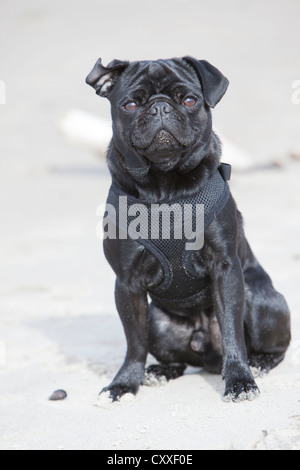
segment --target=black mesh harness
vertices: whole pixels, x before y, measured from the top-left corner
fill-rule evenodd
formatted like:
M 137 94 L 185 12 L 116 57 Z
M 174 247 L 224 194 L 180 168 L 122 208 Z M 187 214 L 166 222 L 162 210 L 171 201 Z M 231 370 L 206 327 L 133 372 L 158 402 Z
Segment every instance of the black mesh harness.
M 188 243 L 192 241 L 191 234 L 195 234 L 199 225 L 196 218 L 204 215 L 204 224 L 201 224 L 204 238 L 204 231 L 212 222 L 226 205 L 230 195 L 230 190 L 227 182 L 230 178 L 231 166 L 223 163 L 207 182 L 203 190 L 187 197 L 160 202 L 160 204 L 150 204 L 127 194 L 113 182 L 110 188 L 107 203 L 114 208 L 113 212 L 109 211 L 107 206 L 104 221 L 104 230 L 106 238 L 108 234 L 105 229 L 108 223 L 114 225 L 116 238 L 124 239 L 131 238 L 135 239 L 154 255 L 160 262 L 164 273 L 163 280 L 159 285 L 149 289 L 149 294 L 154 298 L 171 302 L 182 301 L 189 301 L 202 293 L 206 284 L 205 280 L 197 278 L 190 260 L 192 251 L 186 249 Z M 161 215 L 161 208 L 164 203 L 171 209 L 176 207 L 176 211 L 170 211 L 170 229 L 166 235 L 164 231 L 163 219 Z M 185 216 L 190 222 L 190 235 L 183 230 L 176 234 L 176 224 L 179 215 Z M 153 224 L 153 214 L 159 210 L 159 218 L 157 214 L 155 219 L 159 223 Z M 133 223 L 136 230 L 130 228 Z M 144 226 L 144 231 L 140 228 Z

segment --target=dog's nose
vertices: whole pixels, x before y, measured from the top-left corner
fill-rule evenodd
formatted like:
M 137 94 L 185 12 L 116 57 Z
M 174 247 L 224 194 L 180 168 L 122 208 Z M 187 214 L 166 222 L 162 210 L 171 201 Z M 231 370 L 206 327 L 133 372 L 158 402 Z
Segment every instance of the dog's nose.
M 149 111 L 149 115 L 150 114 L 154 116 L 167 116 L 172 110 L 172 109 L 171 105 L 166 102 L 162 101 L 163 102 L 154 102 Z

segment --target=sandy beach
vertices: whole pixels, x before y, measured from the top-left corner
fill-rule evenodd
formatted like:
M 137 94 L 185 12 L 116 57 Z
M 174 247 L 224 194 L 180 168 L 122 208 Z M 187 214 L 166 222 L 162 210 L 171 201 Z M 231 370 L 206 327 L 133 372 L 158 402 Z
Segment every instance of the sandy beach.
M 0 35 L 2 97 L 0 101 L 0 263 L 0 450 L 133 450 L 184 450 L 188 449 L 235 450 L 300 450 L 300 190 L 300 108 L 292 85 L 300 79 L 299 42 L 299 24 L 300 6 L 298 0 L 255 0 L 249 4 L 238 0 L 204 2 L 197 0 L 173 0 L 145 2 L 113 0 L 109 2 L 91 0 L 70 2 L 26 0 L 13 0 L 1 8 Z M 109 103 L 97 97 L 84 81 L 99 56 L 106 63 L 115 58 L 132 60 L 187 55 L 208 59 L 230 78 L 230 89 L 213 114 L 215 126 L 224 137 L 224 159 L 234 167 L 230 187 L 244 218 L 247 237 L 256 255 L 271 276 L 275 286 L 287 299 L 292 314 L 292 341 L 284 362 L 266 376 L 256 378 L 261 392 L 258 400 L 234 404 L 223 402 L 224 384 L 220 376 L 211 375 L 200 369 L 189 368 L 184 376 L 171 382 L 142 387 L 136 398 L 131 395 L 112 405 L 105 396 L 98 400 L 98 392 L 111 381 L 122 363 L 126 349 L 125 337 L 114 303 L 114 276 L 104 257 L 97 231 L 101 222 L 97 208 L 105 202 L 110 180 L 105 161 L 105 137 L 102 143 L 92 142 L 83 128 L 67 133 L 61 122 L 76 109 L 95 119 L 109 119 Z M 56 389 L 64 389 L 69 396 L 63 401 L 48 401 Z M 149 355 L 148 364 L 156 362 Z

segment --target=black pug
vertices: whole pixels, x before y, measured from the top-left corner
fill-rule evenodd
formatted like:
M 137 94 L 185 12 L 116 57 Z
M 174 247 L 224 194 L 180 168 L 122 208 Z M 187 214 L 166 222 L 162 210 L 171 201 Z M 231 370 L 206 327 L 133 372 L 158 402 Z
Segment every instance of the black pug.
M 228 188 L 228 167 L 220 164 L 221 144 L 212 127 L 211 109 L 221 100 L 230 82 L 208 61 L 185 57 L 167 60 L 126 62 L 114 60 L 106 68 L 99 59 L 86 80 L 100 96 L 108 98 L 111 104 L 113 135 L 107 154 L 112 183 L 108 203 L 115 207 L 116 221 L 104 241 L 105 256 L 117 275 L 115 294 L 116 304 L 127 338 L 127 352 L 124 363 L 113 381 L 104 391 L 109 391 L 112 400 L 117 400 L 126 393 L 136 394 L 145 377 L 145 363 L 149 351 L 160 363 L 150 366 L 147 371 L 169 379 L 181 376 L 187 365 L 201 367 L 213 373 L 221 373 L 225 381 L 225 399 L 236 401 L 253 398 L 260 393 L 250 369 L 251 365 L 267 372 L 282 361 L 290 341 L 290 313 L 284 297 L 274 289 L 270 278 L 257 261 L 244 235 L 242 217 Z M 194 246 L 187 249 L 186 242 L 191 240 L 190 236 L 174 237 L 164 236 L 164 225 L 160 222 L 159 227 L 151 226 L 153 236 L 148 238 L 137 230 L 142 221 L 151 224 L 150 209 L 162 205 L 171 207 L 169 220 L 173 229 L 181 211 L 170 215 L 175 206 L 184 212 L 186 206 L 192 209 L 191 224 L 195 238 Z M 131 237 L 126 228 L 132 222 L 133 208 L 146 207 L 146 215 L 141 208 L 138 215 L 144 214 Z M 204 225 L 199 227 L 195 216 L 197 206 L 204 207 Z

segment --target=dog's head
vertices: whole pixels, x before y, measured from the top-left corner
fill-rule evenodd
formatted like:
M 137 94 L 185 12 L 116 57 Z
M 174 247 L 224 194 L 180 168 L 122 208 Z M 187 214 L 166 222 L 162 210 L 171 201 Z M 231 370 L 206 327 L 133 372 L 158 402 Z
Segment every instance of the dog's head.
M 97 94 L 110 100 L 113 120 L 113 139 L 118 149 L 124 156 L 133 154 L 150 162 L 162 170 L 167 171 L 187 161 L 190 155 L 202 149 L 209 144 L 211 136 L 211 115 L 210 108 L 214 108 L 226 91 L 229 83 L 220 71 L 206 61 L 188 57 L 166 60 L 131 62 L 114 60 L 105 68 L 99 59 L 85 81 L 96 89 Z

